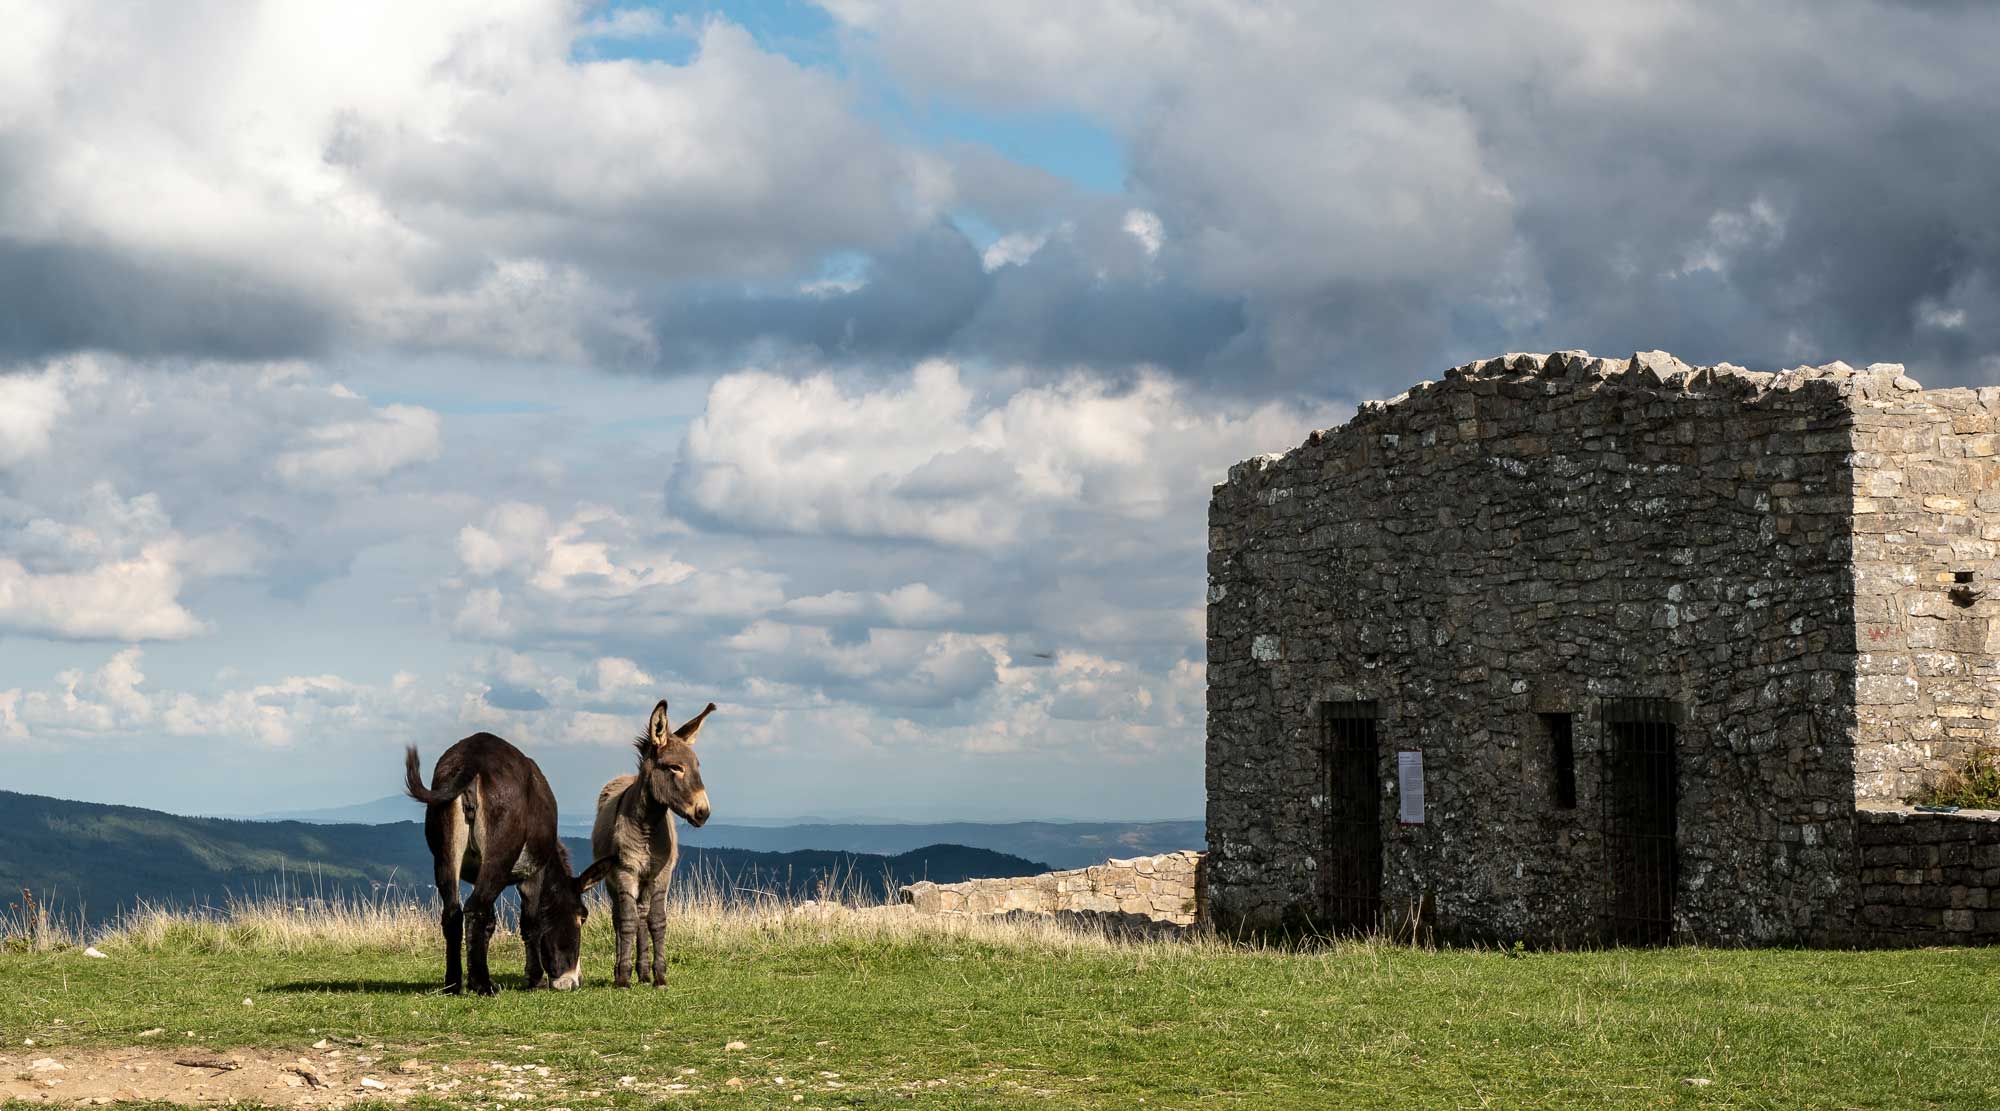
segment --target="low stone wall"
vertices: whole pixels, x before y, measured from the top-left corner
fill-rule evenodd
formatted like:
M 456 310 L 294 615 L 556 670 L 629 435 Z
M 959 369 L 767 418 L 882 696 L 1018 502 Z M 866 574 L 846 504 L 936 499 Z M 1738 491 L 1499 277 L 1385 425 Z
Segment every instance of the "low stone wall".
M 923 913 L 974 916 L 1014 912 L 1119 916 L 1190 926 L 1198 919 L 1200 852 L 1181 852 L 1109 861 L 1104 864 L 1026 877 L 977 879 L 949 885 L 923 881 L 900 888 L 901 900 Z
M 1897 806 L 1860 808 L 1857 815 L 1857 841 L 1861 862 L 1859 910 L 1851 943 L 1870 946 L 1899 946 L 1989 944 L 2000 940 L 2000 811 L 1978 810 L 1938 813 Z

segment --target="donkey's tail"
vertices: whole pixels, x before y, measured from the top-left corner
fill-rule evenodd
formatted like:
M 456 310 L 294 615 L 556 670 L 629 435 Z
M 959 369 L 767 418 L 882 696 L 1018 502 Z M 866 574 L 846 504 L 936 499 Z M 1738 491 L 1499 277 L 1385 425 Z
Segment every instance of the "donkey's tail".
M 440 802 L 449 802 L 463 793 L 471 784 L 474 777 L 470 774 L 462 774 L 441 784 L 436 789 L 426 788 L 422 779 L 420 760 L 416 746 L 406 746 L 406 793 L 415 800 L 427 805 Z

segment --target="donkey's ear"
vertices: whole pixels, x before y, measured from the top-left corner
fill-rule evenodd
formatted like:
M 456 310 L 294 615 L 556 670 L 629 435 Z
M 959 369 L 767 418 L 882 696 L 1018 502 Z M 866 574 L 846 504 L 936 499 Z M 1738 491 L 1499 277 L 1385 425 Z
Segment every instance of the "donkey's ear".
M 611 855 L 597 859 L 574 881 L 576 893 L 580 896 L 587 892 L 592 886 L 605 879 L 616 863 L 616 855 Z
M 664 698 L 658 702 L 651 715 L 646 735 L 656 745 L 665 743 L 670 734 L 670 727 L 668 719 L 668 702 Z
M 674 734 L 682 743 L 689 744 L 693 743 L 707 716 L 716 710 L 715 703 L 709 703 L 700 713 L 681 726 Z

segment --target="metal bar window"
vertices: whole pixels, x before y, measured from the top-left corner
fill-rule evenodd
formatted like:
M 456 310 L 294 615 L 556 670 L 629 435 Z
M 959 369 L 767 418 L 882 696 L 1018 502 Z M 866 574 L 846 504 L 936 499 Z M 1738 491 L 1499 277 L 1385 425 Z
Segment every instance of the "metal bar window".
M 1330 928 L 1342 932 L 1365 932 L 1378 928 L 1381 909 L 1382 861 L 1380 763 L 1377 705 L 1371 701 L 1321 703 L 1320 708 L 1320 734 L 1326 796 L 1326 826 L 1320 872 L 1322 906 Z
M 1659 699 L 1623 699 L 1604 702 L 1603 814 L 1611 938 L 1619 944 L 1656 945 L 1671 940 L 1678 881 L 1677 813 L 1677 726 L 1682 714 L 1674 704 Z

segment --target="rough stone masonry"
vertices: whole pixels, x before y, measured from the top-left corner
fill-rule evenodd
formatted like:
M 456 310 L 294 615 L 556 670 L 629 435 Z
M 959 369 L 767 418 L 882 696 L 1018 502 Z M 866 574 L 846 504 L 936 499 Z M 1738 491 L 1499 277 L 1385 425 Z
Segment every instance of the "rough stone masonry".
M 2000 389 L 1924 390 L 1893 364 L 1756 373 L 1732 366 L 1692 367 L 1660 351 L 1610 360 L 1569 352 L 1510 356 L 1459 366 L 1285 452 L 1241 462 L 1214 491 L 1209 518 L 1207 906 L 1219 927 L 1421 925 L 1485 939 L 1847 945 L 1987 941 L 2000 937 L 1995 816 L 1917 814 L 1904 805 L 1936 775 L 1990 742 L 1997 717 L 1994 561 L 2000 538 Z M 1403 814 L 1421 785 L 1422 814 Z
M 982 878 L 948 885 L 922 881 L 900 888 L 900 899 L 925 914 L 977 916 L 1011 913 L 1092 915 L 1190 925 L 1197 919 L 1199 853 L 1177 852 L 1110 861 L 1104 864 L 1016 878 Z

